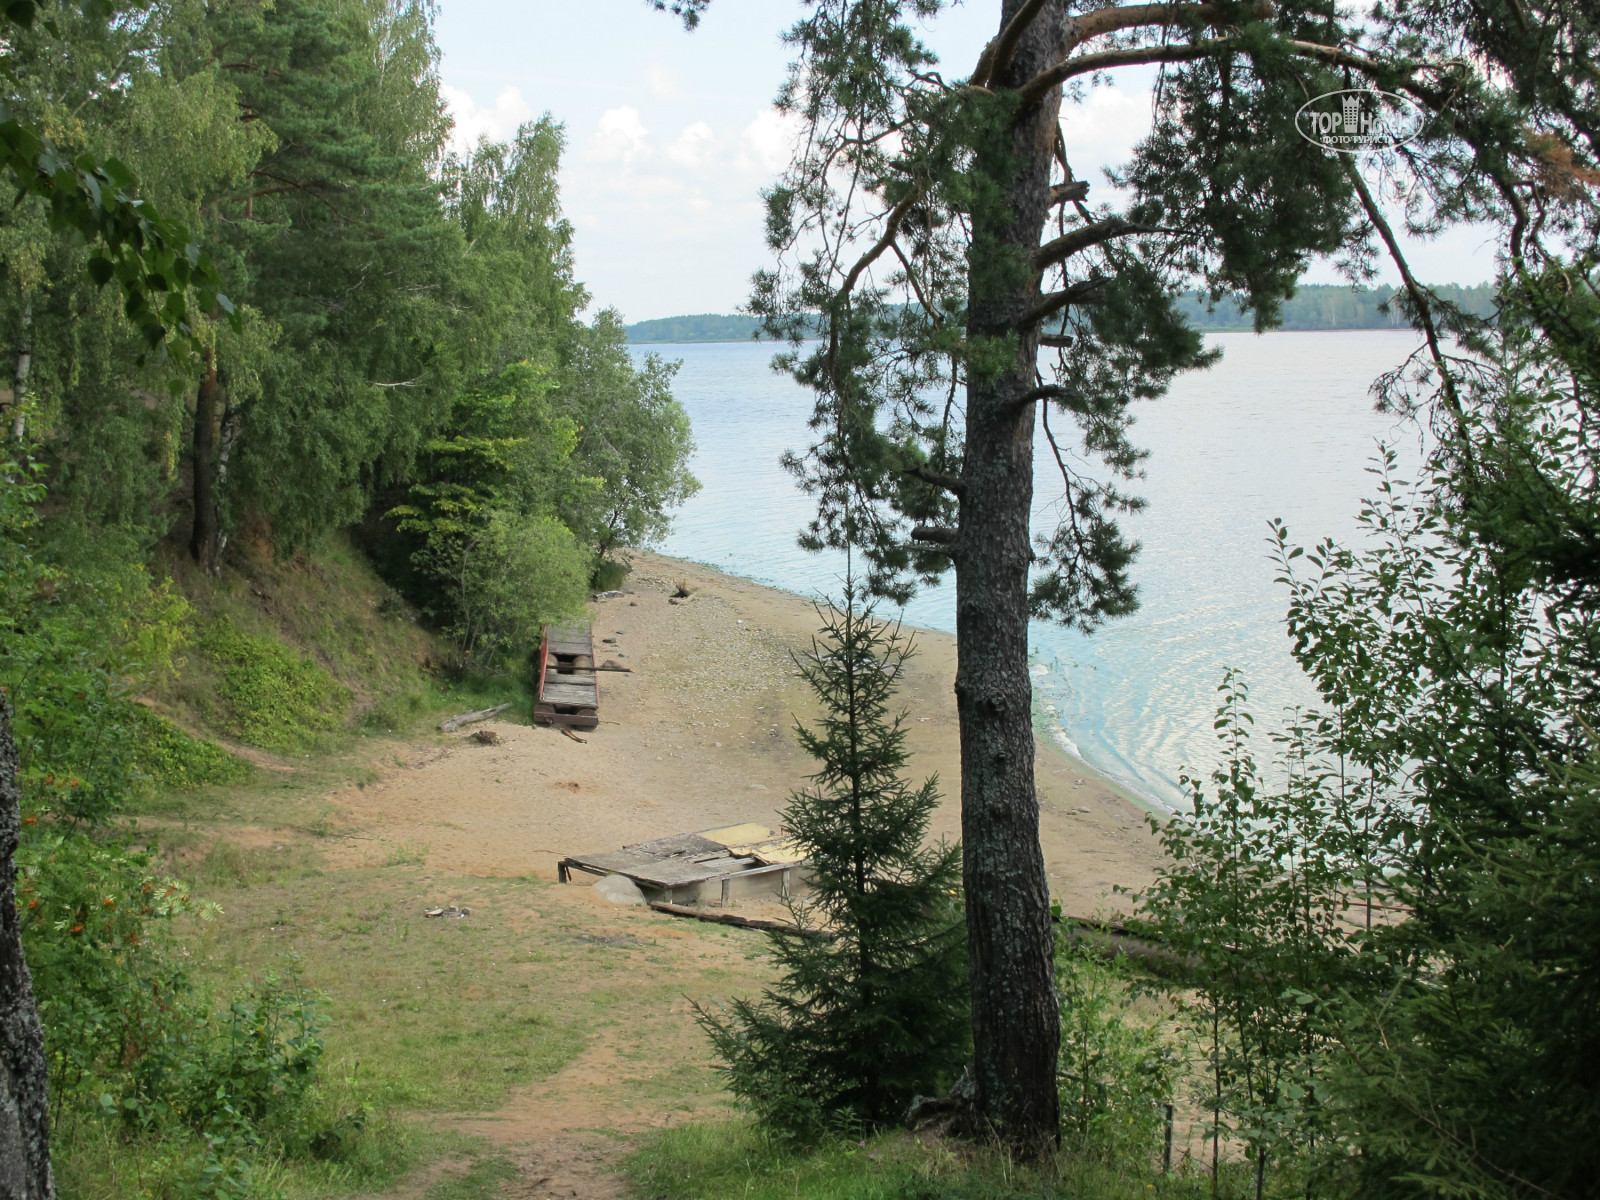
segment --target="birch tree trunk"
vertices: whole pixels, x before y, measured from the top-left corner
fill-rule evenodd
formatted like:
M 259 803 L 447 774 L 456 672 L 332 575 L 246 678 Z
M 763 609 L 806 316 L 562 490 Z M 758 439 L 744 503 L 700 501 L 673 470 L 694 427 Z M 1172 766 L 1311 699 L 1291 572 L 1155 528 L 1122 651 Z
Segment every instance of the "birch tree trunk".
M 207 347 L 204 354 L 201 380 L 197 390 L 192 443 L 192 480 L 193 518 L 190 549 L 192 557 L 209 574 L 216 574 L 219 525 L 217 506 L 217 442 L 220 390 L 214 347 Z
M 33 305 L 31 295 L 24 294 L 20 319 L 20 333 L 14 369 L 12 396 L 12 436 L 15 441 L 21 442 L 26 432 L 26 418 L 24 406 L 31 369 L 32 349 Z

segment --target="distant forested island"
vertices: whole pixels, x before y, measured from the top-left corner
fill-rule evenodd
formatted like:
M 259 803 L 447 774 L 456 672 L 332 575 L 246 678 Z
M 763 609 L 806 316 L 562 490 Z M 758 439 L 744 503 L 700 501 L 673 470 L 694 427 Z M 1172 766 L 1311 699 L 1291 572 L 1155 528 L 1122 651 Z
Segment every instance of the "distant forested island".
M 1283 306 L 1282 329 L 1299 331 L 1400 328 L 1406 323 L 1397 306 L 1385 308 L 1395 292 L 1394 288 L 1355 289 L 1342 285 L 1304 285 Z M 760 337 L 759 319 L 739 314 L 696 314 L 643 321 L 625 327 L 630 344 L 662 344 L 747 341 Z M 1210 310 L 1202 294 L 1187 295 L 1179 306 L 1193 326 L 1210 331 L 1237 331 L 1253 328 L 1250 319 L 1233 300 L 1224 300 Z M 1492 312 L 1493 287 L 1487 283 L 1473 286 L 1437 285 L 1432 289 L 1441 297 L 1479 316 Z

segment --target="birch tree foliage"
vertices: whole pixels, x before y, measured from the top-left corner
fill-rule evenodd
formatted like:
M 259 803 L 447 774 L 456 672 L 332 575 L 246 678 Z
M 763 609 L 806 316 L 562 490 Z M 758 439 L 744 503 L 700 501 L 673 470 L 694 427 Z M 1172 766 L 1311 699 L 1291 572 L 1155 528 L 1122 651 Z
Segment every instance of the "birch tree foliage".
M 143 197 L 135 172 L 120 158 L 73 145 L 71 124 L 53 129 L 46 113 L 30 111 L 25 97 L 28 68 L 39 60 L 34 51 L 40 43 L 52 43 L 57 51 L 69 40 L 86 50 L 86 43 L 128 41 L 151 5 L 100 0 L 63 0 L 59 3 L 16 0 L 0 9 L 0 28 L 7 37 L 0 72 L 7 95 L 0 99 L 0 166 L 22 196 L 43 200 L 50 232 L 94 247 L 85 265 L 89 276 L 101 288 L 115 282 L 126 316 L 150 348 L 164 352 L 174 345 L 187 355 L 199 348 L 203 333 L 198 314 L 209 311 L 234 313 L 214 264 L 190 229 Z M 113 89 L 121 87 L 138 64 L 130 46 L 101 85 Z

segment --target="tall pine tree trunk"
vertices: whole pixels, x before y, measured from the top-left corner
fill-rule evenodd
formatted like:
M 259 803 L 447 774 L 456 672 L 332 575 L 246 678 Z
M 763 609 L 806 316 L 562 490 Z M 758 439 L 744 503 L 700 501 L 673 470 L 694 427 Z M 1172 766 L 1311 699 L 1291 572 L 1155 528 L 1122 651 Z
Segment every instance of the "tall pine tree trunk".
M 15 894 L 15 857 L 20 829 L 19 759 L 12 732 L 10 698 L 0 691 L 0 1196 L 10 1200 L 50 1200 L 54 1193 L 49 1153 L 47 1087 L 47 1067 L 43 1036 L 30 975 L 23 953 Z
M 217 505 L 217 434 L 220 415 L 220 388 L 214 347 L 207 347 L 204 353 L 201 379 L 197 392 L 192 445 L 193 517 L 190 553 L 207 573 L 216 574 L 218 542 L 220 532 Z
M 1018 330 L 1019 319 L 1040 296 L 1037 274 L 1023 265 L 1039 242 L 1047 213 L 1051 161 L 1060 103 L 1058 92 L 1001 138 L 980 150 L 979 173 L 1004 184 L 1002 196 L 973 212 L 968 333 L 972 345 L 1020 332 L 1017 358 L 998 374 L 969 376 L 965 458 L 956 563 L 959 662 L 956 689 L 961 734 L 963 859 L 971 975 L 976 1101 L 980 1114 L 1007 1143 L 1025 1150 L 1044 1150 L 1060 1138 L 1056 1062 L 1060 1037 L 1047 880 L 1040 841 L 1028 654 L 1028 585 L 1035 407 L 1020 399 L 1036 387 L 1037 327 Z M 1055 3 L 1030 26 L 996 85 L 1013 88 L 1049 65 L 1062 42 L 1062 7 Z M 1021 0 L 1005 0 L 1001 28 L 1023 4 Z

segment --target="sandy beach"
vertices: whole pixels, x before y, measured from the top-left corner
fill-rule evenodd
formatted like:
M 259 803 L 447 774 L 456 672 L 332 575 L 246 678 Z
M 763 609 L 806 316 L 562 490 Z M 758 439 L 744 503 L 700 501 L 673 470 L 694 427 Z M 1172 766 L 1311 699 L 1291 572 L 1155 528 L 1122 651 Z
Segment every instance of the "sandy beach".
M 560 857 L 746 820 L 777 828 L 787 796 L 813 767 L 794 740 L 794 723 L 814 713 L 814 701 L 795 678 L 790 654 L 807 646 L 818 620 L 809 600 L 680 560 L 639 553 L 624 595 L 592 602 L 597 655 L 633 670 L 601 675 L 601 724 L 579 743 L 550 728 L 489 721 L 501 741 L 485 747 L 464 732 L 448 735 L 372 785 L 347 789 L 331 799 L 375 840 L 349 844 L 340 854 L 351 865 L 394 846 L 424 844 L 433 869 L 483 877 L 554 878 Z M 1139 805 L 1085 765 L 1041 740 L 1037 764 L 1043 845 L 1053 892 L 1069 912 L 1085 915 L 1123 907 L 1112 886 L 1138 887 L 1146 883 L 1159 853 Z M 955 643 L 950 635 L 922 630 L 900 699 L 907 711 L 914 778 L 937 774 L 944 798 L 934 824 L 935 836 L 958 836 L 959 752 L 954 694 Z M 673 600 L 680 587 L 691 592 L 688 600 Z

